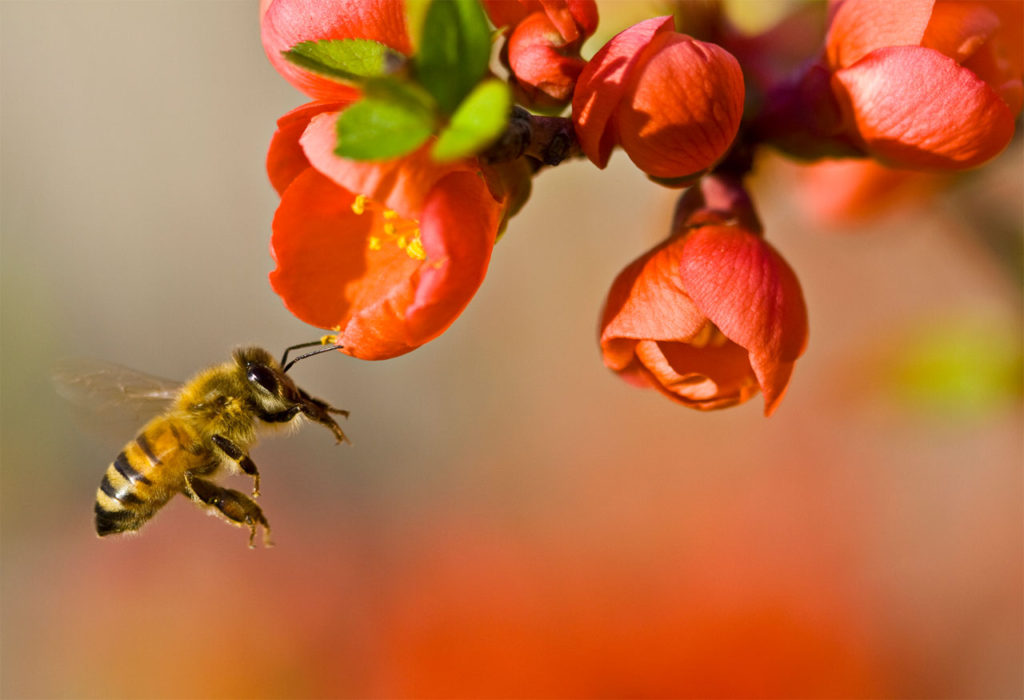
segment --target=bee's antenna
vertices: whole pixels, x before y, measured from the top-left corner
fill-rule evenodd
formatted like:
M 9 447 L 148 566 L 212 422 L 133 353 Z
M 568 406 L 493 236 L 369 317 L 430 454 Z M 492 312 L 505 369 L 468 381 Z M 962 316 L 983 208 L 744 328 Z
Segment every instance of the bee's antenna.
M 284 371 L 301 358 L 297 358 L 290 363 L 286 362 L 290 352 L 297 349 L 321 345 L 335 344 L 337 340 L 337 335 L 326 335 L 317 340 L 298 344 L 286 348 L 280 362 L 280 366 L 285 367 Z M 318 353 L 309 353 L 313 355 Z M 308 355 L 302 356 L 307 358 Z
M 286 364 L 283 365 L 283 372 L 287 373 L 291 366 L 303 359 L 316 355 L 331 351 L 337 350 L 342 346 L 337 346 L 332 344 L 332 345 L 309 352 L 296 357 Z M 307 347 L 313 345 L 318 345 L 321 343 L 317 342 L 318 343 L 309 343 L 302 345 L 295 346 L 288 350 L 301 347 Z M 285 356 L 287 356 L 287 352 L 286 350 Z

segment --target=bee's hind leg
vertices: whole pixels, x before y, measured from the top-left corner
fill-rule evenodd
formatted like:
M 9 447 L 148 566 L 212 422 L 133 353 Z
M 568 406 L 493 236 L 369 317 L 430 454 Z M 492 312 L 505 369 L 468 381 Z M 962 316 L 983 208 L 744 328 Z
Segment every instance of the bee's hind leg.
M 214 508 L 230 522 L 250 528 L 249 545 L 252 549 L 257 527 L 263 527 L 264 531 L 263 542 L 265 546 L 270 545 L 270 527 L 260 507 L 252 500 L 240 492 L 222 487 L 186 471 L 185 479 L 186 487 L 185 491 L 188 496 L 198 503 Z
M 238 445 L 226 438 L 220 435 L 213 435 L 212 440 L 220 450 L 237 463 L 244 473 L 254 478 L 253 491 L 253 497 L 259 497 L 260 476 L 256 466 L 252 460 Z

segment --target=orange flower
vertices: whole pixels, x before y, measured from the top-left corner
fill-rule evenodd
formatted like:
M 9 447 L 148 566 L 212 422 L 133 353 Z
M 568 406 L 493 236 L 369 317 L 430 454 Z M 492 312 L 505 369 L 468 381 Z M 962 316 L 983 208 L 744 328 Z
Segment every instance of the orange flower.
M 974 167 L 994 157 L 1009 143 L 1024 97 L 1021 54 L 1022 15 L 1020 2 L 967 2 L 844 0 L 835 11 L 826 42 L 827 63 L 833 72 L 832 83 L 846 127 L 868 154 L 895 167 L 946 170 Z
M 283 197 L 274 219 L 271 246 L 277 266 L 270 276 L 271 285 L 294 315 L 312 325 L 335 330 L 345 352 L 363 359 L 384 359 L 406 353 L 442 333 L 463 310 L 483 280 L 504 209 L 504 198 L 493 195 L 475 160 L 439 166 L 428 155 L 429 145 L 402 159 L 377 164 L 345 160 L 333 155 L 335 113 L 329 103 L 310 103 L 282 118 L 268 154 L 268 172 Z
M 738 131 L 743 108 L 744 84 L 739 64 L 727 51 L 713 44 L 701 42 L 674 31 L 671 16 L 642 21 L 614 37 L 591 60 L 580 75 L 573 98 L 573 118 L 581 148 L 590 160 L 603 169 L 614 146 L 621 145 L 636 165 L 653 177 L 671 179 L 691 176 L 709 168 L 723 156 Z
M 803 353 L 807 338 L 806 308 L 797 278 L 785 261 L 763 238 L 750 203 L 739 185 L 722 176 L 710 176 L 681 198 L 673 236 L 623 269 L 611 287 L 603 314 L 600 341 L 605 364 L 634 384 L 653 387 L 689 407 L 706 410 L 728 407 L 749 400 L 759 389 L 764 395 L 766 416 L 771 414 L 781 400 L 797 358 Z
M 321 100 L 301 106 L 280 119 L 267 156 L 268 175 L 282 198 L 273 223 L 271 249 L 278 266 L 270 275 L 271 285 L 292 313 L 310 324 L 334 330 L 344 352 L 365 359 L 382 359 L 406 353 L 442 333 L 463 310 L 483 280 L 506 203 L 500 176 L 483 172 L 475 159 L 440 165 L 429 158 L 430 143 L 406 157 L 386 162 L 356 162 L 335 156 L 337 116 L 358 96 L 354 88 L 317 76 L 285 61 L 279 53 L 303 41 L 352 38 L 372 39 L 406 54 L 410 53 L 403 3 L 383 0 L 376 2 L 293 0 L 275 0 L 262 11 L 263 44 L 273 65 L 295 86 Z

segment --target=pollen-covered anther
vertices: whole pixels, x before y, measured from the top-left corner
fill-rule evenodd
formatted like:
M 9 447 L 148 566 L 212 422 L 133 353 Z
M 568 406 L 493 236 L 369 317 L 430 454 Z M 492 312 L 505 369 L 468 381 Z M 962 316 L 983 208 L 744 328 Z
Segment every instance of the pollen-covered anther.
M 376 251 L 382 249 L 383 240 L 387 239 L 395 243 L 399 249 L 406 253 L 409 257 L 418 260 L 426 260 L 426 255 L 420 237 L 419 223 L 411 219 L 404 219 L 397 211 L 387 208 L 364 195 L 358 195 L 353 202 L 351 209 L 357 216 L 369 212 L 374 218 L 373 230 L 382 235 L 370 235 L 367 239 L 368 249 Z
M 367 197 L 364 195 L 357 195 L 352 205 L 352 210 L 356 215 L 360 215 L 364 213 L 367 200 Z

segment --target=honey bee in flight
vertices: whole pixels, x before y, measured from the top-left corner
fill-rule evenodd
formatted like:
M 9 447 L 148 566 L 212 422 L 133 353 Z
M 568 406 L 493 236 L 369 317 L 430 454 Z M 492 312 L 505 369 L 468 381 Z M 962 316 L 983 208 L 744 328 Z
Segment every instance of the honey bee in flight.
M 270 526 L 260 507 L 244 493 L 218 485 L 213 479 L 221 473 L 243 473 L 253 478 L 253 498 L 259 495 L 259 471 L 247 452 L 255 442 L 258 427 L 290 425 L 304 418 L 327 427 L 340 444 L 349 440 L 330 414 L 348 415 L 347 411 L 335 408 L 299 389 L 286 372 L 297 360 L 337 348 L 333 344 L 287 361 L 288 353 L 298 348 L 329 343 L 331 336 L 288 348 L 279 364 L 268 352 L 258 347 L 238 348 L 229 362 L 206 369 L 182 385 L 110 365 L 92 364 L 87 370 L 69 365 L 59 369 L 55 378 L 65 394 L 78 399 L 99 399 L 117 392 L 126 402 L 173 402 L 168 410 L 149 421 L 108 466 L 95 497 L 95 528 L 100 537 L 138 530 L 177 493 L 182 493 L 198 505 L 235 525 L 248 528 L 251 548 L 258 528 L 263 527 L 265 545 L 269 543 Z

